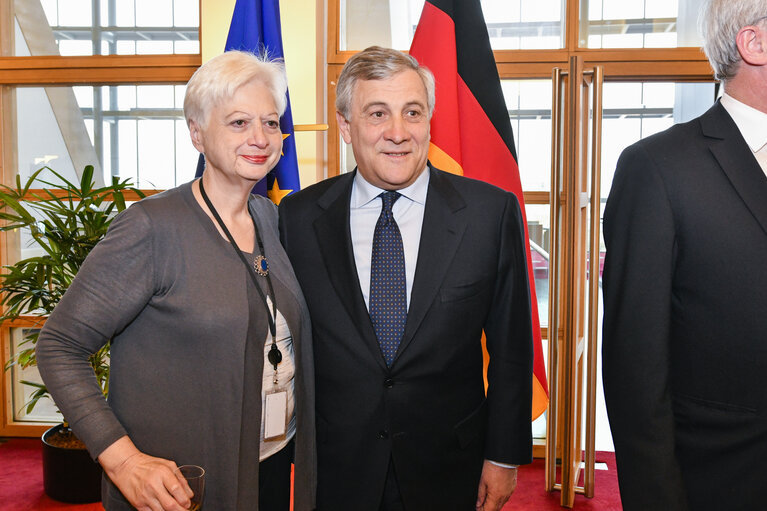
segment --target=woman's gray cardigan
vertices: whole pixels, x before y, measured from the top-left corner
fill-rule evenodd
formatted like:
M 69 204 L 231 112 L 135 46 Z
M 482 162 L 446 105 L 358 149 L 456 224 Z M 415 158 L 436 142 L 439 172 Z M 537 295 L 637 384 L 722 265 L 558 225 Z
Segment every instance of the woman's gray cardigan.
M 255 378 L 258 388 L 244 388 L 244 357 L 249 311 L 246 285 L 251 282 L 244 265 L 195 200 L 190 182 L 137 203 L 115 218 L 106 237 L 92 251 L 75 280 L 42 329 L 37 346 L 38 367 L 56 403 L 94 458 L 126 433 L 142 452 L 184 464 L 203 465 L 207 471 L 205 511 L 255 510 L 257 501 L 237 502 L 238 466 L 243 459 L 258 460 L 259 438 L 241 442 L 243 400 L 255 400 L 260 421 L 261 377 Z M 295 511 L 308 511 L 315 507 L 316 473 L 313 360 L 309 316 L 302 294 L 277 234 L 277 208 L 266 199 L 254 196 L 249 202 L 265 247 L 272 277 L 278 279 L 290 290 L 293 299 L 278 304 L 279 308 L 297 307 L 300 324 L 288 324 L 294 341 L 296 370 Z M 112 338 L 109 402 L 102 398 L 87 357 Z M 132 509 L 109 481 L 105 481 L 104 504 L 108 510 Z M 263 350 L 256 350 L 262 365 Z M 251 484 L 258 488 L 258 477 Z

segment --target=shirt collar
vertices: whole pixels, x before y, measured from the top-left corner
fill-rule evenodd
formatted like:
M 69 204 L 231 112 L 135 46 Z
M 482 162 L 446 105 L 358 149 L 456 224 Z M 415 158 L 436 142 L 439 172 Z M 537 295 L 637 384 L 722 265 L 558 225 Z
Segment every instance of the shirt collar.
M 354 189 L 351 206 L 353 208 L 359 208 L 366 205 L 375 199 L 382 193 L 386 191 L 369 183 L 364 178 L 361 173 L 357 171 L 353 182 Z M 402 189 L 396 190 L 398 193 L 412 201 L 423 205 L 425 204 L 430 176 L 428 165 L 412 184 Z
M 756 152 L 764 146 L 767 142 L 767 113 L 762 112 L 747 105 L 724 93 L 721 99 L 721 103 L 736 124 L 743 137 L 753 152 Z

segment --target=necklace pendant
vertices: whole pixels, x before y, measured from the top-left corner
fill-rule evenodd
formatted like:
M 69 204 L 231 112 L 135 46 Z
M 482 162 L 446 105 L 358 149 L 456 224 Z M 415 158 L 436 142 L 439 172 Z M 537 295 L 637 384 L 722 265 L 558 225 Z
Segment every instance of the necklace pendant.
M 269 267 L 268 263 L 266 259 L 263 255 L 258 255 L 254 261 L 254 269 L 260 276 L 265 277 L 269 274 Z

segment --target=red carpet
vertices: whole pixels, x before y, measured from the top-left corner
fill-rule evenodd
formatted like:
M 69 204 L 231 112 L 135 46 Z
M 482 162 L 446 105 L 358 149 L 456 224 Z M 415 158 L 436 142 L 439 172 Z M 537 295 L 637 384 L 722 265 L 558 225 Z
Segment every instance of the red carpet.
M 562 510 L 560 506 L 561 494 L 557 491 L 549 493 L 545 491 L 545 471 L 543 459 L 535 459 L 532 464 L 519 467 L 518 485 L 509 503 L 501 511 L 514 511 L 518 510 L 535 511 Z M 609 470 L 595 470 L 595 496 L 590 499 L 576 493 L 573 511 L 622 511 L 622 507 L 619 494 L 614 452 L 597 451 L 596 456 L 597 463 L 605 463 Z M 584 484 L 581 477 L 580 485 Z
M 0 443 L 0 511 L 66 510 L 71 511 L 104 511 L 100 503 L 74 505 L 61 503 L 47 497 L 43 491 L 40 439 L 36 438 L 24 439 L 10 439 L 4 443 Z
M 29 439 L 14 438 L 0 444 L 0 511 L 27 511 L 50 510 L 85 511 L 104 511 L 100 503 L 75 505 L 59 503 L 45 496 L 43 492 L 40 440 L 35 438 Z M 502 511 L 514 511 L 518 510 L 535 511 L 560 510 L 560 492 L 548 493 L 544 491 L 544 461 L 539 459 L 532 464 L 520 468 L 518 486 L 510 502 L 504 507 Z M 595 496 L 592 500 L 580 495 L 576 495 L 574 511 L 621 511 L 614 457 L 613 453 L 597 452 L 597 461 L 607 464 L 609 470 L 597 470 Z

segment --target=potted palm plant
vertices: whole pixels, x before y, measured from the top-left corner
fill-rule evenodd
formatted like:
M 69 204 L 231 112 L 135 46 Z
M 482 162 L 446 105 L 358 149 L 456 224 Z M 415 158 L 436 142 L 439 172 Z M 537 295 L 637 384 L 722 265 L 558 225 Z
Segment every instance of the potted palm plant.
M 140 198 L 145 196 L 126 181 L 114 177 L 110 186 L 95 187 L 93 166 L 86 166 L 79 183 L 73 183 L 48 167 L 43 167 L 32 174 L 23 185 L 18 175 L 15 188 L 0 184 L 0 230 L 28 229 L 32 246 L 41 250 L 43 254 L 21 259 L 14 264 L 4 266 L 0 275 L 0 303 L 3 307 L 0 321 L 16 320 L 21 316 L 38 318 L 40 326 L 56 306 L 78 272 L 89 252 L 105 235 L 114 216 L 126 208 L 125 192 L 133 190 Z M 66 502 L 91 502 L 99 500 L 101 468 L 90 457 L 65 421 L 43 434 L 43 464 L 45 492 L 52 498 Z M 5 365 L 6 370 L 16 367 L 25 369 L 36 365 L 35 350 L 39 329 L 27 329 L 18 350 Z M 108 392 L 109 376 L 109 343 L 89 358 L 105 397 Z M 27 414 L 31 412 L 39 401 L 50 396 L 44 384 L 21 381 L 35 389 L 25 406 Z M 41 179 L 40 174 L 47 169 L 59 182 L 54 183 Z

